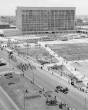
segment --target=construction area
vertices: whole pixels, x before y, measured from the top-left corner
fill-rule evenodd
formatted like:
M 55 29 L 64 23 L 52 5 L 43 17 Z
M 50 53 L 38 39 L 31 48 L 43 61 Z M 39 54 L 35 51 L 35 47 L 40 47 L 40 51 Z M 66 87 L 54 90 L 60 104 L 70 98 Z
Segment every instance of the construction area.
M 18 107 L 22 110 L 35 110 L 35 109 L 39 110 L 43 109 L 44 110 L 57 110 L 61 109 L 66 110 L 83 110 L 87 101 L 87 98 L 85 104 L 83 103 L 87 94 L 88 94 L 88 78 L 87 71 L 88 60 L 87 62 L 88 54 L 87 56 L 88 51 L 87 49 L 88 45 L 87 38 L 83 39 L 75 39 L 64 41 L 63 41 L 59 39 L 52 41 L 44 41 L 41 37 L 42 41 L 36 41 L 37 43 L 34 42 L 30 43 L 30 37 L 28 42 L 28 36 L 27 39 L 14 39 L 8 38 L 2 43 L 1 41 L 1 55 L 0 57 L 4 59 L 3 62 L 6 62 L 6 66 L 2 69 L 7 71 L 1 72 L 0 83 L 1 86 L 13 100 Z M 81 94 L 81 99 L 83 102 L 80 102 L 79 98 L 76 97 L 80 97 Z M 81 106 L 77 107 L 79 106 L 75 103 L 81 104 Z M 71 98 L 72 101 L 68 100 Z M 74 94 L 73 96 L 71 95 Z

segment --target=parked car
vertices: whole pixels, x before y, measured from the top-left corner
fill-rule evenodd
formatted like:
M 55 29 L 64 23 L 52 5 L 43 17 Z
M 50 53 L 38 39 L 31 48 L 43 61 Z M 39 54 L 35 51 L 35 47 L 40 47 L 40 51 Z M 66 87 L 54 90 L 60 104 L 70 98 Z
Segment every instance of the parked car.
M 59 39 L 62 41 L 68 41 L 68 38 L 66 37 L 60 37 Z
M 57 92 L 58 94 L 59 91 L 65 94 L 67 94 L 69 90 L 67 87 L 63 87 L 59 85 L 59 86 L 56 87 L 55 92 Z
M 15 84 L 14 82 L 9 82 L 8 84 L 9 86 Z
M 56 105 L 57 105 L 58 101 L 57 102 L 56 96 L 50 96 L 52 95 L 46 97 L 46 105 L 51 105 L 49 106 Z
M 71 85 L 76 88 L 82 91 L 85 91 L 83 89 L 85 88 L 84 85 L 82 81 L 71 81 Z
M 1 63 L 0 61 L 0 66 L 5 66 L 7 64 L 5 63 Z
M 7 79 L 13 78 L 13 74 L 11 73 L 7 73 L 4 75 L 6 78 Z
M 49 97 L 48 99 L 47 97 L 46 104 L 50 106 L 51 105 L 52 106 L 53 105 L 57 105 L 57 100 L 55 98 Z
M 59 108 L 62 109 L 63 109 L 69 110 L 67 104 L 66 104 L 62 102 L 59 104 Z M 66 108 L 67 108 L 68 109 L 66 109 Z
M 47 91 L 42 94 L 46 97 L 52 97 L 52 93 L 54 92 L 51 91 Z
M 83 87 L 81 88 L 80 89 L 80 90 L 86 93 L 88 93 L 88 88 L 84 87 Z
M 8 64 L 7 63 L 3 58 L 0 58 L 0 66 L 4 66 Z

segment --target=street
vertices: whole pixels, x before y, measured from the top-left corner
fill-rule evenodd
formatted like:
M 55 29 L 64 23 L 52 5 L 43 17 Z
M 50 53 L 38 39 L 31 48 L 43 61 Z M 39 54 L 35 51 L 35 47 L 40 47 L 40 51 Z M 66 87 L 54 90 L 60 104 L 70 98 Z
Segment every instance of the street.
M 48 90 L 53 91 L 54 91 L 55 87 L 60 84 L 65 86 L 69 88 L 69 93 L 67 95 L 62 93 L 59 93 L 56 95 L 58 100 L 61 99 L 62 99 L 62 101 L 66 103 L 73 108 L 75 108 L 77 110 L 88 110 L 88 104 L 87 106 L 88 100 L 88 95 L 85 95 L 87 94 L 81 92 L 74 88 L 70 85 L 61 79 L 56 77 L 53 75 L 52 75 L 45 71 L 40 69 L 41 68 L 36 68 L 38 69 L 31 71 L 33 70 L 29 70 L 25 72 L 25 76 L 28 78 L 32 78 L 34 81 L 34 83 L 39 85 L 44 88 L 46 89 L 44 90 L 50 91 Z M 1 57 L 5 58 L 8 62 L 8 58 L 7 55 L 5 51 L 3 51 Z

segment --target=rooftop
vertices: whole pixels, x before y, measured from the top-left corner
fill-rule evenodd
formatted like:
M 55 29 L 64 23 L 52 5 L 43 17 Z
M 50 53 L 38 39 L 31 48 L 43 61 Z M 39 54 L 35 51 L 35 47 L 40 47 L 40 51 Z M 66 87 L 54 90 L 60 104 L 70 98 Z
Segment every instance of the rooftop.
M 29 10 L 27 9 L 31 10 L 30 9 L 34 10 L 38 9 L 41 10 L 39 9 L 43 10 L 47 9 L 48 11 L 48 9 L 53 10 L 53 9 L 62 10 L 75 10 L 77 8 L 73 7 L 18 7 L 16 8 L 20 10 L 24 9 L 27 10 L 25 9 Z

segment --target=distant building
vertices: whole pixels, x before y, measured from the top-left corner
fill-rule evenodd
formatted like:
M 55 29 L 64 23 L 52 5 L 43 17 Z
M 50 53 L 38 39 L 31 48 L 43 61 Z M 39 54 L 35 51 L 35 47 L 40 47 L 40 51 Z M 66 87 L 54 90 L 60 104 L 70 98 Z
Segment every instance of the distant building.
M 0 21 L 6 23 L 7 23 L 11 25 L 16 25 L 16 20 L 15 16 L 0 16 Z
M 12 29 L 14 28 L 10 29 L 0 29 L 0 36 L 3 37 L 8 37 L 17 36 L 21 34 L 19 30 L 17 29 Z
M 0 29 L 6 29 L 10 28 L 10 25 L 8 23 L 0 22 Z
M 22 34 L 26 34 L 39 33 L 53 33 L 66 31 L 70 30 L 71 31 L 75 29 L 75 8 L 73 7 L 18 7 L 16 11 L 16 24 L 17 28 L 21 31 Z
M 88 25 L 84 25 L 86 26 L 76 26 L 76 29 L 77 33 L 81 33 L 86 34 L 88 35 Z

